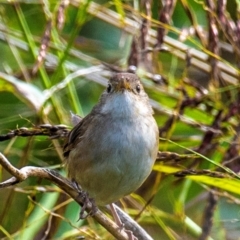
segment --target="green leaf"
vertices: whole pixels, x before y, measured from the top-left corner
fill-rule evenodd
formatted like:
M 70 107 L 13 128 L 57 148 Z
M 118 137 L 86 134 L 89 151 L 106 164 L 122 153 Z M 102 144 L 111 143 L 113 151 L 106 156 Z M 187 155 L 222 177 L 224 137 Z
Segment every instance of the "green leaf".
M 221 178 L 203 175 L 196 175 L 194 176 L 190 175 L 186 175 L 185 178 L 190 179 L 200 184 L 205 184 L 211 186 L 216 187 L 223 190 L 234 193 L 240 195 L 240 180 L 229 176 L 229 178 Z M 160 164 L 156 164 L 153 169 L 157 171 L 169 174 L 173 174 L 183 170 L 184 169 L 180 168 Z M 216 173 L 218 172 L 213 172 Z

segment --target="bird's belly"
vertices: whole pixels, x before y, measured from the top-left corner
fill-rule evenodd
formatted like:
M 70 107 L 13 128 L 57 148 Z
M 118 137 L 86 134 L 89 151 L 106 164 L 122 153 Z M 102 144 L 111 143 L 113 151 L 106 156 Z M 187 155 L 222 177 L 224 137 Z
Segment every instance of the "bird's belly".
M 75 173 L 71 175 L 91 197 L 93 197 L 98 205 L 105 205 L 116 201 L 122 197 L 129 194 L 134 191 L 140 186 L 150 173 L 157 154 L 157 148 L 154 154 L 151 154 L 156 146 L 156 135 L 147 128 L 142 127 L 135 129 L 121 129 L 116 126 L 115 129 L 111 129 L 111 133 L 105 132 L 103 139 L 96 136 L 103 136 L 101 132 L 101 128 L 99 128 L 94 131 L 96 137 L 87 139 L 89 148 L 83 148 L 86 144 L 83 139 L 77 146 L 77 151 L 71 151 L 70 161 L 75 161 L 75 163 L 69 164 L 69 173 Z M 88 155 L 88 159 L 83 157 Z M 79 169 L 77 172 L 75 168 Z
M 134 191 L 139 187 L 140 187 L 143 182 L 150 173 L 152 166 L 150 167 L 146 165 L 142 164 L 133 165 L 129 164 L 119 164 L 116 167 L 104 165 L 106 166 L 96 166 L 89 171 L 86 171 L 80 181 L 81 186 L 88 192 L 90 196 L 94 198 L 99 205 L 104 205 L 116 201 L 124 196 L 129 194 Z M 114 159 L 110 160 L 114 164 Z M 101 174 L 98 173 L 101 171 Z

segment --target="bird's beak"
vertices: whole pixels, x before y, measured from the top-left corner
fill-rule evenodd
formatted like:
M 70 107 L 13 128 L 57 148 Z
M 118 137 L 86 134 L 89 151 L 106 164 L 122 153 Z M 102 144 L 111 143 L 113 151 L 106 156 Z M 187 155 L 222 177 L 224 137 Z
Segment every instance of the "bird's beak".
M 116 87 L 116 91 L 129 90 L 131 89 L 131 85 L 128 79 L 124 78 L 121 78 L 118 83 Z

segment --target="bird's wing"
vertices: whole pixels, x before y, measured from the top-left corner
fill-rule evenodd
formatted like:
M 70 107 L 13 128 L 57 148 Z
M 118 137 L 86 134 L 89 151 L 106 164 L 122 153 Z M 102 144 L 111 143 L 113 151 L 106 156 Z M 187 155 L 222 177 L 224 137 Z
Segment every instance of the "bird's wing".
M 66 158 L 68 158 L 70 152 L 76 145 L 76 144 L 80 142 L 82 137 L 86 131 L 89 124 L 91 124 L 92 121 L 94 117 L 94 115 L 90 113 L 90 114 L 83 118 L 69 133 L 66 141 L 63 148 L 63 156 Z

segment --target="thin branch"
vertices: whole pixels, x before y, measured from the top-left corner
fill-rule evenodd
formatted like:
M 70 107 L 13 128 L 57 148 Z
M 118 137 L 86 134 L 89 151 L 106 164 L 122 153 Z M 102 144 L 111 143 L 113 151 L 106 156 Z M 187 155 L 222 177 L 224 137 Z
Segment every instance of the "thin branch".
M 43 125 L 35 126 L 32 128 L 26 128 L 24 127 L 13 130 L 12 130 L 6 134 L 2 135 L 0 135 L 0 141 L 3 141 L 11 139 L 14 137 L 19 136 L 23 137 L 38 136 L 48 136 L 52 138 L 50 139 L 61 138 L 65 138 L 67 135 L 69 131 L 65 125 L 59 125 L 41 124 Z
M 207 169 L 197 170 L 192 169 L 188 169 L 186 170 L 179 171 L 174 173 L 174 176 L 179 177 L 193 176 L 207 176 L 215 178 L 226 178 L 230 176 L 223 173 L 215 171 L 212 171 Z
M 218 197 L 213 192 L 209 192 L 208 201 L 208 203 L 205 209 L 202 221 L 203 222 L 202 233 L 198 240 L 207 240 L 210 235 L 211 230 L 213 225 L 213 218 L 218 201 Z
M 65 22 L 65 13 L 66 9 L 68 6 L 70 2 L 69 0 L 61 0 L 60 4 L 57 10 L 57 19 L 56 17 L 57 28 L 60 30 L 62 30 L 63 27 Z
M 161 161 L 166 162 L 171 161 L 178 162 L 186 160 L 191 160 L 198 159 L 199 157 L 198 155 L 194 154 L 179 154 L 177 153 L 164 151 L 164 152 L 159 151 L 157 157 L 156 161 Z

